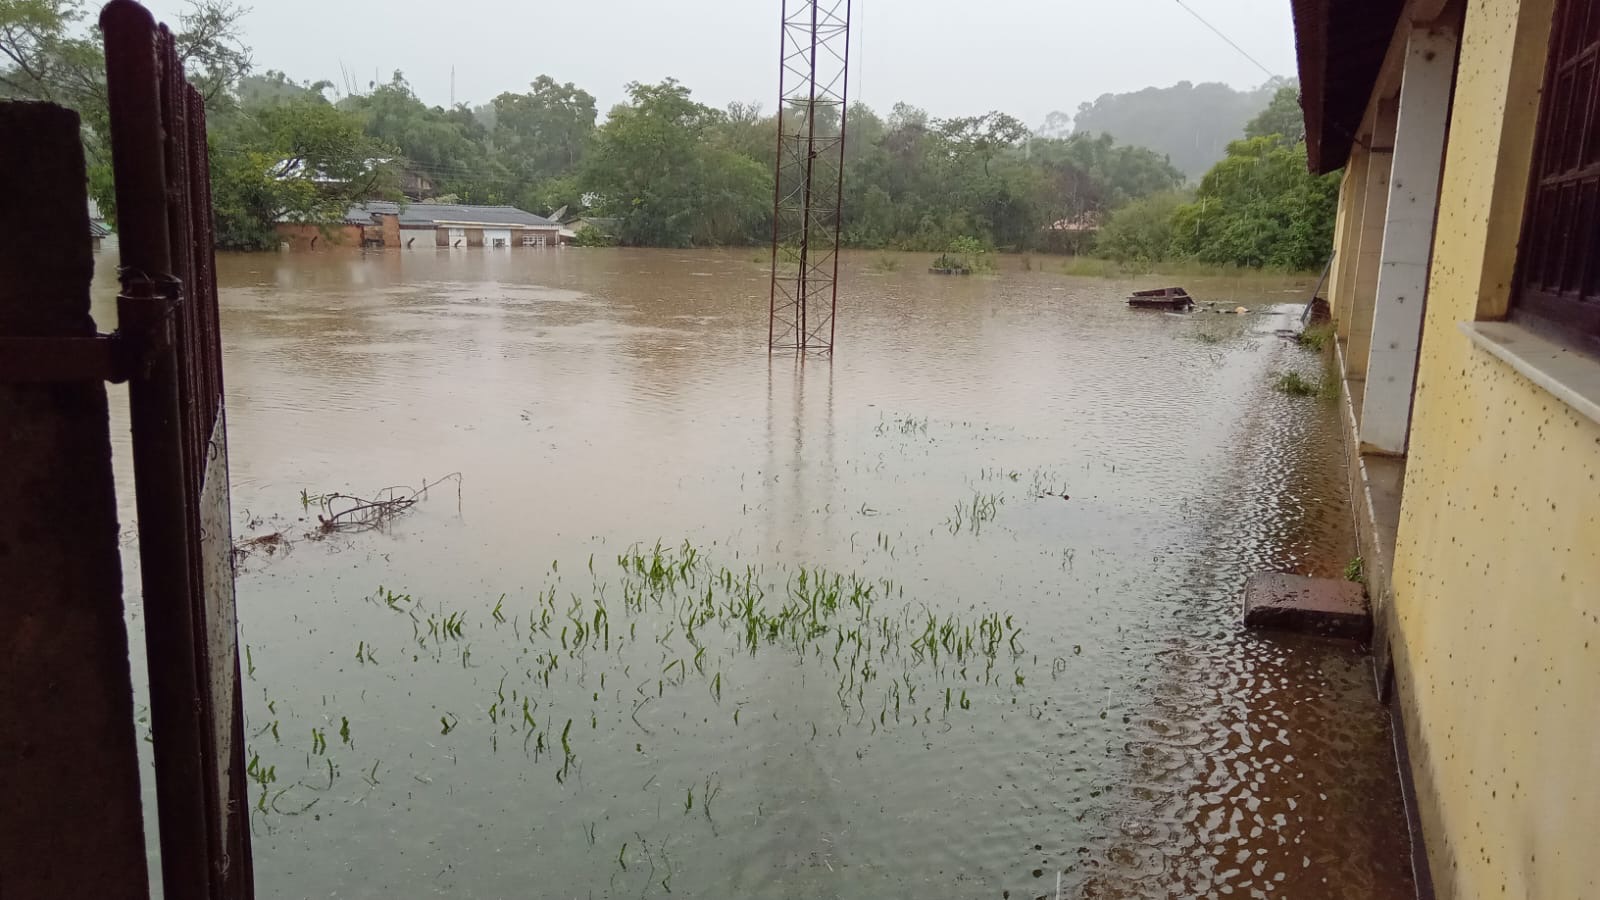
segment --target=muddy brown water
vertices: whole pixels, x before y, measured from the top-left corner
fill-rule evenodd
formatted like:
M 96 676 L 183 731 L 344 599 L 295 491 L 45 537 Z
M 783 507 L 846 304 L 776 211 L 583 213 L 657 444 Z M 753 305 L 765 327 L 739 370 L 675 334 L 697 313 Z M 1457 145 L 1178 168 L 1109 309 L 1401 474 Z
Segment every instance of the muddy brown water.
M 1240 585 L 1261 568 L 1336 576 L 1353 551 L 1333 406 L 1273 391 L 1275 372 L 1318 372 L 1318 360 L 1274 334 L 1301 284 L 1190 279 L 1190 293 L 1251 315 L 1131 313 L 1119 300 L 1134 285 L 1027 270 L 1010 258 L 999 275 L 947 279 L 925 273 L 923 256 L 846 255 L 836 358 L 801 361 L 766 354 L 766 271 L 752 252 L 550 251 L 225 256 L 219 259 L 236 536 L 283 533 L 288 546 L 242 560 L 237 597 L 244 644 L 256 872 L 262 897 L 1041 897 L 1061 896 L 1409 897 L 1405 827 L 1387 722 L 1373 699 L 1369 662 L 1357 646 L 1245 633 L 1237 626 Z M 314 541 L 301 495 L 410 485 L 460 472 L 387 530 Z M 114 258 L 101 258 L 96 310 L 109 313 Z M 118 444 L 125 524 L 133 529 L 125 446 Z

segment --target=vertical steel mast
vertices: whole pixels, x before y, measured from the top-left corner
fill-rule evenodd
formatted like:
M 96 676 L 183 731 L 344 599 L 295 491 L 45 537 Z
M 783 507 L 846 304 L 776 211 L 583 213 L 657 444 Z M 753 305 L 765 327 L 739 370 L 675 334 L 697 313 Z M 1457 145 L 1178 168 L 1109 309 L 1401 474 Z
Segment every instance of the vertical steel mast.
M 847 106 L 850 0 L 782 0 L 778 129 L 775 173 L 769 327 L 769 349 L 832 353 L 834 342 Z

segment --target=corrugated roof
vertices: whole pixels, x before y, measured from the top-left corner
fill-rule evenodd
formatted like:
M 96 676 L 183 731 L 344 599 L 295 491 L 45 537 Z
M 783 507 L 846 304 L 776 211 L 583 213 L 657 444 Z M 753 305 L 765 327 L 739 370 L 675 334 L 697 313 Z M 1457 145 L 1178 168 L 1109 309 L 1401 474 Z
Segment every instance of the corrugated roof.
M 1342 167 L 1347 161 L 1404 5 L 1404 0 L 1291 0 L 1295 27 L 1302 109 L 1305 117 L 1309 165 L 1313 172 L 1326 173 Z
M 373 214 L 398 214 L 401 227 L 430 227 L 440 222 L 533 227 L 555 227 L 555 223 L 544 217 L 510 206 L 488 206 L 448 204 L 409 203 L 403 205 L 386 201 L 374 201 L 350 208 L 345 220 L 350 223 L 371 224 Z

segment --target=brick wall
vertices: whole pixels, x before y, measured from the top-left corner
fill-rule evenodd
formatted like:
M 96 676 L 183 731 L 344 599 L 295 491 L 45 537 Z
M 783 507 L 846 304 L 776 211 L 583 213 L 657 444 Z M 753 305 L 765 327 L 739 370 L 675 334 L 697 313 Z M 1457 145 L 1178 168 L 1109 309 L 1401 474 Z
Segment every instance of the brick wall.
M 361 225 L 345 225 L 330 227 L 325 230 L 314 225 L 287 223 L 278 223 L 275 228 L 280 240 L 288 243 L 291 250 L 323 249 L 332 246 L 360 247 L 362 243 L 363 229 Z

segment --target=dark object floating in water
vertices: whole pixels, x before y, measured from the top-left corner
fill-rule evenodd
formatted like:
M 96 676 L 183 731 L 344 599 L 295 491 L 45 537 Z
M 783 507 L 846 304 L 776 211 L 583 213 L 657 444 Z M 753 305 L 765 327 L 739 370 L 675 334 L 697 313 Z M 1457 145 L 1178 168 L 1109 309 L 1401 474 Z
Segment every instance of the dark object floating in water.
M 1137 308 L 1180 310 L 1193 309 L 1194 301 L 1181 286 L 1133 292 L 1127 300 L 1130 307 Z

